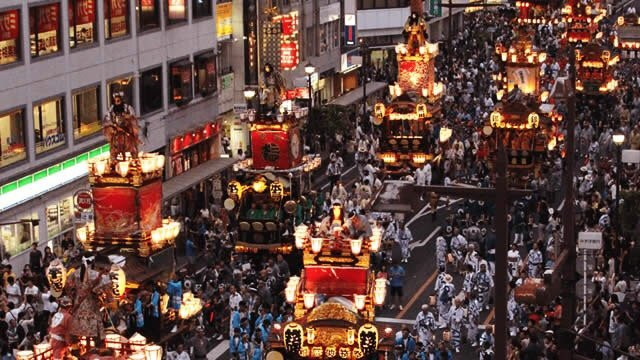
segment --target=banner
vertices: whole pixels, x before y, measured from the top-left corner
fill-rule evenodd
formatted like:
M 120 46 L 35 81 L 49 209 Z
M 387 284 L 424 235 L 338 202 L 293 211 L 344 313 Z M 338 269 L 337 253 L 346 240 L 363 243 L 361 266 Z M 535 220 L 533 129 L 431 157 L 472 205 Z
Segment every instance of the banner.
M 434 16 L 438 17 L 442 16 L 442 11 L 441 0 L 430 0 L 429 3 L 429 15 Z
M 399 62 L 398 81 L 398 85 L 405 91 L 415 91 L 420 92 L 424 88 L 428 88 L 429 84 L 429 63 L 422 61 L 406 60 Z
M 289 144 L 289 136 L 287 132 L 283 131 L 255 131 L 251 133 L 251 143 L 253 159 L 253 167 L 257 169 L 263 169 L 269 166 L 278 169 L 286 169 L 291 168 L 291 160 Z
M 72 26 L 74 25 L 74 18 L 75 16 L 76 25 L 89 24 L 93 23 L 95 20 L 95 0 L 76 0 L 75 12 L 74 12 L 72 1 L 69 2 L 69 25 Z
M 285 42 L 280 45 L 280 63 L 281 69 L 286 70 L 290 70 L 295 69 L 299 61 L 298 58 L 298 46 L 296 42 Z
M 325 294 L 328 296 L 335 296 L 357 294 L 366 294 L 367 290 L 367 275 L 368 269 L 359 268 L 323 267 L 312 267 L 305 267 L 305 291 L 320 294 Z
M 41 6 L 37 8 L 38 20 L 38 27 L 37 29 L 39 33 L 42 33 L 50 31 L 58 31 L 59 10 L 59 4 L 55 4 Z
M 226 3 L 221 3 L 216 5 L 216 25 L 217 37 L 218 41 L 229 39 L 232 37 L 232 2 L 228 2 Z
M 136 220 L 137 216 L 136 201 L 136 190 L 131 187 L 96 187 L 92 189 L 94 200 L 94 212 L 96 233 L 100 236 L 111 235 L 130 235 L 138 230 Z
M 8 40 L 13 39 L 17 39 L 19 35 L 19 14 L 18 10 L 11 10 L 1 13 L 0 14 L 0 41 Z
M 138 202 L 140 205 L 140 228 L 144 231 L 150 231 L 161 226 L 162 222 L 161 206 L 162 206 L 162 180 L 157 180 L 138 189 Z

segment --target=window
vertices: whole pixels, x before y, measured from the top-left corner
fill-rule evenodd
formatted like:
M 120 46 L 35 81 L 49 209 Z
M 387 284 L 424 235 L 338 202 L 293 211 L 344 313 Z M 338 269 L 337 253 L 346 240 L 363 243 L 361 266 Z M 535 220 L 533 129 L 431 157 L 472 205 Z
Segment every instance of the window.
M 130 76 L 110 81 L 107 88 L 108 108 L 111 104 L 113 99 L 114 94 L 120 94 L 124 103 L 133 106 L 133 83 L 132 85 L 133 78 Z
M 138 25 L 141 30 L 146 30 L 156 28 L 160 26 L 159 15 L 159 11 L 158 0 L 136 0 L 137 2 Z
M 124 36 L 128 34 L 129 24 L 129 11 L 128 4 L 129 0 L 104 0 L 104 5 L 105 39 L 110 39 Z
M 30 42 L 30 53 L 33 58 L 58 52 L 60 48 L 59 31 L 59 21 L 60 17 L 59 8 L 59 3 L 51 4 L 29 8 Z
M 14 256 L 26 250 L 28 250 L 32 243 L 38 243 L 38 216 L 36 212 L 24 214 L 16 219 L 14 224 L 0 225 L 0 235 L 2 239 L 3 246 L 1 251 L 5 251 L 1 255 L 5 257 L 9 257 Z
M 61 234 L 62 233 L 73 228 L 73 197 L 71 196 L 50 205 L 46 207 L 47 225 L 47 234 L 50 239 Z
M 96 6 L 95 0 L 69 0 L 68 7 L 69 5 L 69 40 L 71 48 L 85 44 L 93 43 L 97 32 L 97 28 L 95 20 Z
M 0 12 L 0 65 L 16 62 L 20 59 L 20 45 L 21 43 L 19 33 L 20 35 L 20 14 L 19 10 L 7 10 L 9 11 Z
M 63 104 L 63 97 L 46 101 L 33 106 L 33 117 L 35 137 L 35 142 L 36 154 L 57 148 L 66 144 Z
M 8 113 L 0 114 L 0 168 L 22 160 L 26 159 L 25 135 L 24 120 L 24 111 L 20 109 Z
M 392 8 L 405 7 L 409 6 L 409 0 L 358 0 L 357 6 L 359 10 L 374 9 L 387 8 Z
M 167 10 L 168 8 L 167 15 L 168 23 L 173 24 L 185 21 L 187 20 L 187 0 L 165 0 L 167 4 Z
M 216 57 L 212 51 L 195 57 L 195 89 L 196 93 L 200 93 L 203 97 L 213 93 L 217 90 L 217 84 Z
M 74 93 L 72 97 L 72 110 L 74 135 L 74 139 L 78 139 L 90 135 L 97 133 L 101 130 L 99 94 L 99 87 L 93 87 L 93 88 L 82 90 Z
M 212 7 L 211 0 L 192 0 L 193 7 L 192 11 L 194 20 L 196 18 L 212 16 Z
M 170 75 L 170 88 L 171 86 L 170 102 L 180 106 L 187 104 L 193 97 L 192 92 L 192 65 L 187 59 L 182 61 L 176 62 L 170 65 L 169 71 Z
M 147 114 L 151 112 L 163 108 L 162 93 L 162 68 L 161 66 L 142 73 L 140 81 L 141 82 L 140 87 L 141 114 Z

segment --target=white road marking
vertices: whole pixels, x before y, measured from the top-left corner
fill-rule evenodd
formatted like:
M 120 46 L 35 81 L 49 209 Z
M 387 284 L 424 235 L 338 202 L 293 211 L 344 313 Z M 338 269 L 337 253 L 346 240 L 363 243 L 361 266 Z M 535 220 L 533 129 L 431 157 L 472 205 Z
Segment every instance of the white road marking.
M 229 341 L 227 340 L 223 340 L 207 354 L 207 360 L 216 360 L 220 358 L 229 348 Z
M 396 324 L 406 324 L 413 325 L 415 322 L 415 320 L 409 319 L 403 319 L 383 317 L 376 317 L 375 320 L 377 322 L 389 323 Z
M 563 199 L 557 209 L 559 211 L 561 211 L 564 205 L 565 201 L 564 199 Z
M 418 242 L 416 242 L 409 244 L 410 251 L 418 247 L 421 247 L 426 245 L 434 236 L 440 232 L 441 228 L 441 226 L 437 226 L 426 238 Z
M 410 219 L 406 224 L 408 226 L 419 217 L 422 213 L 424 211 L 431 205 L 428 203 Z

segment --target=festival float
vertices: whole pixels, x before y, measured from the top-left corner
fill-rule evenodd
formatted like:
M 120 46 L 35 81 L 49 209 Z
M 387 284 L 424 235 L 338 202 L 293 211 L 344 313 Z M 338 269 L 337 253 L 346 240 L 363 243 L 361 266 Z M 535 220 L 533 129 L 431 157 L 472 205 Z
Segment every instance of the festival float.
M 18 357 L 24 360 L 75 358 L 86 359 L 100 357 L 148 359 L 161 360 L 162 347 L 151 343 L 138 332 L 129 338 L 122 336 L 118 324 L 105 324 L 104 319 L 112 320 L 112 314 L 124 306 L 132 306 L 129 294 L 136 291 L 143 282 L 159 280 L 173 273 L 173 257 L 174 241 L 180 231 L 180 224 L 172 219 L 163 219 L 161 214 L 164 155 L 138 152 L 138 120 L 130 107 L 123 112 L 112 111 L 105 117 L 103 130 L 110 146 L 110 153 L 88 161 L 91 192 L 84 195 L 83 200 L 92 203 L 94 221 L 77 228 L 77 237 L 85 250 L 80 263 L 65 266 L 60 260 L 54 260 L 45 271 L 52 295 L 58 300 L 61 310 L 54 315 L 49 328 L 50 337 L 49 342 L 36 345 L 33 350 L 22 350 Z M 202 309 L 201 301 L 192 294 L 188 286 L 180 287 L 180 297 L 168 296 L 175 293 L 169 289 L 161 296 L 159 309 L 160 317 L 158 334 L 177 334 L 192 325 L 190 320 Z
M 617 36 L 614 39 L 614 46 L 621 51 L 622 58 L 637 58 L 640 50 L 640 16 L 633 14 L 626 14 L 623 16 L 618 16 L 615 26 Z
M 617 89 L 618 83 L 614 76 L 614 66 L 620 61 L 620 56 L 612 52 L 607 46 L 591 42 L 587 44 L 580 49 L 576 49 L 576 90 L 587 95 L 600 95 L 610 93 Z
M 566 3 L 561 12 L 563 21 L 567 24 L 565 38 L 568 43 L 573 44 L 585 44 L 591 42 L 597 36 L 598 28 L 598 23 L 606 17 L 607 13 L 605 8 L 600 8 L 600 1 L 589 1 L 571 0 Z
M 302 250 L 304 268 L 299 276 L 292 276 L 285 289 L 286 300 L 293 308 L 293 320 L 282 324 L 276 323 L 269 339 L 271 352 L 267 354 L 267 359 L 360 359 L 393 350 L 394 338 L 391 328 L 381 328 L 375 321 L 376 306 L 383 305 L 386 295 L 386 279 L 377 279 L 370 267 L 370 255 L 380 249 L 383 228 L 369 225 L 369 220 L 363 215 L 346 216 L 340 203 L 335 203 L 328 216 L 318 223 L 298 225 L 295 229 L 295 247 Z
M 503 62 L 503 70 L 493 76 L 493 80 L 498 83 L 497 103 L 482 131 L 488 139 L 490 156 L 493 160 L 501 142 L 507 154 L 507 170 L 514 174 L 510 179 L 518 185 L 526 185 L 526 178 L 535 171 L 541 162 L 536 160 L 548 151 L 554 149 L 562 137 L 558 123 L 562 120 L 562 116 L 556 113 L 552 104 L 548 104 L 549 92 L 540 90 L 541 66 L 546 60 L 547 54 L 533 47 L 533 31 L 529 25 L 544 22 L 544 18 L 531 16 L 538 16 L 541 12 L 523 12 L 521 8 L 527 9 L 531 7 L 520 4 L 521 9 L 518 18 L 513 21 L 519 25 L 516 29 L 517 36 L 511 45 L 497 44 L 496 53 Z
M 241 119 L 250 123 L 251 139 L 251 157 L 234 165 L 234 171 L 237 175 L 236 179 L 229 182 L 227 188 L 227 198 L 224 202 L 225 208 L 233 213 L 238 222 L 239 236 L 235 250 L 240 253 L 265 251 L 277 253 L 289 253 L 293 248 L 291 237 L 283 235 L 289 229 L 292 233 L 297 211 L 308 201 L 302 194 L 311 188 L 310 173 L 321 165 L 320 156 L 304 154 L 302 127 L 308 116 L 308 108 L 301 108 L 294 106 L 291 100 L 281 101 L 285 90 L 284 81 L 278 72 L 274 70 L 267 63 L 262 73 L 259 92 L 251 89 L 245 91 L 245 97 L 250 101 L 258 94 L 259 105 L 257 109 L 249 109 L 240 115 Z
M 421 0 L 411 0 L 411 14 L 403 27 L 406 43 L 399 43 L 395 48 L 398 65 L 398 78 L 396 84 L 389 84 L 389 92 L 392 98 L 391 103 L 379 102 L 374 105 L 374 124 L 381 128 L 381 136 L 378 156 L 383 162 L 387 173 L 392 175 L 407 173 L 433 159 L 435 145 L 432 140 L 432 123 L 437 121 L 440 114 L 440 100 L 444 90 L 444 84 L 435 80 L 435 62 L 439 52 L 437 44 L 427 42 L 427 24 L 423 16 Z

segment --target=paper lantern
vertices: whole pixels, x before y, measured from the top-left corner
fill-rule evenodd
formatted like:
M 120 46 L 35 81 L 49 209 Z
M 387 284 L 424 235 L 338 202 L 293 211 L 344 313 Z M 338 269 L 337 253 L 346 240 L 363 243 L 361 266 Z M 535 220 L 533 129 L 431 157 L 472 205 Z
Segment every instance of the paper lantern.
M 382 234 L 382 228 L 376 226 L 372 228 L 372 235 L 370 238 L 370 249 L 372 252 L 376 252 L 379 250 L 381 242 Z
M 354 303 L 357 309 L 360 310 L 364 309 L 365 305 L 366 295 L 354 294 Z
M 386 295 L 386 282 L 387 280 L 383 278 L 380 278 L 375 280 L 374 291 L 374 302 L 376 305 L 380 305 L 384 304 L 384 302 Z
M 124 295 L 126 287 L 126 275 L 122 268 L 116 264 L 112 264 L 109 274 L 112 284 L 112 290 L 115 297 L 118 298 L 122 297 Z
M 305 293 L 303 296 L 303 300 L 305 308 L 310 309 L 314 306 L 315 302 L 315 293 Z
M 322 249 L 323 241 L 324 239 L 321 237 L 315 237 L 311 238 L 311 247 L 313 252 L 315 253 L 319 253 Z
M 307 327 L 309 328 L 306 328 L 306 342 L 309 344 L 314 344 L 315 340 L 315 336 L 316 332 L 315 333 L 315 328 L 311 327 Z
M 362 238 L 357 238 L 359 239 L 350 239 L 350 243 L 351 249 L 352 254 L 357 256 L 358 255 L 360 254 L 362 247 Z
M 130 165 L 129 161 L 121 161 L 117 163 L 116 168 L 116 172 L 122 177 L 126 177 L 129 171 L 129 165 Z
M 128 360 L 146 360 L 145 354 L 141 352 L 135 352 L 137 353 L 133 353 L 128 356 Z
M 350 327 L 347 331 L 347 344 L 349 345 L 353 345 L 355 342 L 355 329 L 351 328 Z
M 296 226 L 294 234 L 295 244 L 296 248 L 298 249 L 302 249 L 304 245 L 304 242 L 308 234 L 308 228 L 305 224 L 301 224 L 297 226 Z
M 141 334 L 136 332 L 129 339 L 130 347 L 132 352 L 140 352 L 144 351 L 144 348 L 147 343 L 147 338 L 142 335 Z
M 48 281 L 50 285 L 51 294 L 56 298 L 61 296 L 65 286 L 66 282 L 67 271 L 62 263 L 59 259 L 54 259 L 50 264 L 48 268 L 46 273 Z M 85 235 L 86 233 L 86 227 L 82 227 L 85 229 Z
M 32 360 L 34 354 L 33 351 L 29 350 L 21 350 L 16 353 L 16 360 Z
M 36 344 L 34 346 L 34 350 L 36 358 L 46 359 L 47 358 L 52 358 L 51 354 L 46 354 L 51 351 L 51 346 L 49 343 L 45 342 L 44 343 Z
M 146 360 L 162 360 L 162 353 L 163 351 L 161 346 L 157 345 L 153 344 L 155 345 L 148 345 L 144 348 L 144 352 Z
M 96 175 L 101 176 L 105 173 L 107 165 L 107 161 L 105 160 L 98 160 L 93 164 L 94 172 Z
M 289 303 L 293 303 L 295 300 L 296 288 L 291 286 L 287 286 L 285 289 L 285 297 L 287 302 Z

